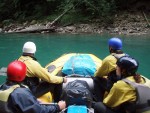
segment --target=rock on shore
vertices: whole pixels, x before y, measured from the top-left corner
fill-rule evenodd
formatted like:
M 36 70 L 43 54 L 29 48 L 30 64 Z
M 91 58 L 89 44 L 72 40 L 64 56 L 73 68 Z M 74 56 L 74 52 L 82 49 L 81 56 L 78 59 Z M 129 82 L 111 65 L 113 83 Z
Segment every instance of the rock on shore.
M 36 33 L 48 33 L 52 32 L 61 33 L 70 33 L 74 34 L 83 33 L 100 33 L 98 34 L 107 33 L 114 34 L 133 35 L 137 35 L 150 34 L 150 27 L 149 20 L 145 17 L 144 13 L 133 14 L 131 13 L 132 14 L 127 13 L 129 14 L 118 15 L 116 14 L 113 20 L 114 22 L 108 25 L 104 24 L 102 21 L 98 20 L 92 21 L 87 24 L 73 24 L 65 26 L 53 26 L 49 28 L 47 28 L 47 24 L 49 24 L 45 22 L 44 24 L 38 23 L 37 24 L 35 20 L 31 22 L 26 22 L 22 24 L 13 24 L 13 23 L 7 26 L 5 26 L 2 28 L 0 28 L 0 32 L 7 33 L 23 33 L 21 32 L 27 33 L 31 33 L 29 32 Z

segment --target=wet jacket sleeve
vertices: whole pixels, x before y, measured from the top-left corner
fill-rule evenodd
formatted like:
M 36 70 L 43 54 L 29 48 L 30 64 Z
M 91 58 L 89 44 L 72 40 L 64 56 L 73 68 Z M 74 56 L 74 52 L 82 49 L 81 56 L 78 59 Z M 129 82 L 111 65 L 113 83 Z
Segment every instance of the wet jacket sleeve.
M 31 68 L 30 67 L 31 70 L 29 71 L 32 71 L 36 77 L 41 78 L 41 79 L 50 83 L 62 83 L 63 82 L 63 78 L 61 77 L 57 77 L 59 76 L 52 75 L 44 68 L 37 62 L 33 61 L 32 64 L 33 62 L 35 66 L 31 65 L 30 64 Z M 37 67 L 36 68 L 36 69 L 33 68 Z
M 60 111 L 59 106 L 57 105 L 40 105 L 36 98 L 37 97 L 32 96 L 32 95 L 29 90 L 28 90 L 24 88 L 17 88 L 10 96 L 9 101 L 9 105 L 14 105 L 12 106 L 11 106 L 14 112 L 15 110 L 16 112 L 18 111 L 22 113 L 22 112 L 25 113 L 56 113 Z
M 119 106 L 123 103 L 125 102 L 129 102 L 133 101 L 132 102 L 136 100 L 136 92 L 134 88 L 133 88 L 129 85 L 123 81 L 119 80 L 121 81 L 118 81 L 118 82 L 114 84 L 109 93 L 105 98 L 103 101 L 103 103 L 107 105 L 109 107 L 114 108 Z
M 59 83 L 58 84 L 63 82 L 63 78 L 58 76 L 52 75 L 44 68 L 36 61 L 29 57 L 27 57 L 21 56 L 19 59 L 19 60 L 24 61 L 27 67 L 27 76 L 32 77 L 37 77 L 43 80 L 44 81 L 46 81 L 50 83 L 57 83 L 55 84 Z
M 111 55 L 107 56 L 102 62 L 102 64 L 100 68 L 96 71 L 95 76 L 103 77 L 104 76 L 108 76 L 108 74 L 112 71 L 116 69 L 116 61 L 117 61 L 115 57 Z

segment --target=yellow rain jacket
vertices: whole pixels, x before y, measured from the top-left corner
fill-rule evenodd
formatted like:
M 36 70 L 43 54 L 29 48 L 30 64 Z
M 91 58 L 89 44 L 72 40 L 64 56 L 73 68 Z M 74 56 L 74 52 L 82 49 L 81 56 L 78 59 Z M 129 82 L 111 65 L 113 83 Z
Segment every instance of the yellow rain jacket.
M 113 53 L 111 54 L 105 58 L 102 62 L 102 64 L 100 68 L 96 71 L 95 76 L 101 77 L 108 76 L 108 74 L 116 69 L 116 63 L 117 61 L 116 56 L 118 58 L 123 56 L 126 54 L 122 53 L 124 54 L 119 54 Z
M 32 58 L 28 56 L 22 56 L 17 60 L 24 62 L 26 64 L 27 68 L 27 76 L 30 77 L 37 77 L 42 80 L 45 81 L 49 82 L 50 83 L 54 83 L 58 84 L 63 82 L 63 78 L 61 77 L 56 76 L 51 74 L 44 68 L 35 60 Z
M 107 105 L 109 107 L 113 108 L 117 107 L 126 102 L 132 102 L 136 101 L 136 91 L 134 87 L 133 89 L 133 87 L 122 80 L 121 80 L 116 83 L 114 83 L 114 84 L 110 91 L 103 101 L 103 103 Z M 145 78 L 145 82 L 143 78 L 141 84 L 143 84 L 149 87 L 150 87 L 150 80 L 146 79 Z M 131 81 L 134 82 L 136 81 L 134 79 L 133 76 L 130 76 L 130 77 L 125 78 L 129 80 Z

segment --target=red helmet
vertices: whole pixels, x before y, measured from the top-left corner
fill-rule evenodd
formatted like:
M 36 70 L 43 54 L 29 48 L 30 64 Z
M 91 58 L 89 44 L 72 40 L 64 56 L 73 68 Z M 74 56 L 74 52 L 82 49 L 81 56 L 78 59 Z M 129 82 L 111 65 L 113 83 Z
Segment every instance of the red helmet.
M 26 67 L 25 63 L 24 63 L 20 61 L 14 61 L 10 63 L 7 68 L 7 74 L 8 80 L 10 80 L 14 81 L 19 82 L 23 81 L 26 75 L 27 68 Z

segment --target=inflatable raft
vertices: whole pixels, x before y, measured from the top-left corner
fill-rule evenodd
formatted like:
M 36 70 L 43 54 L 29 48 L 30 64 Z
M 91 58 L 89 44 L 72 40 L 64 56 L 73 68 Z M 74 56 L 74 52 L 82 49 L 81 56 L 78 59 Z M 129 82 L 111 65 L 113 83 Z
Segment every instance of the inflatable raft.
M 67 86 L 70 85 L 69 88 L 72 84 L 76 87 L 79 87 L 77 86 L 73 83 L 77 81 L 81 82 L 79 81 L 88 83 L 87 84 L 89 88 L 89 92 L 93 92 L 94 86 L 92 76 L 93 78 L 94 74 L 99 67 L 101 66 L 102 62 L 102 60 L 94 55 L 93 54 L 81 53 L 69 53 L 61 56 L 55 60 L 47 64 L 45 67 L 50 74 L 51 72 L 51 75 L 62 76 L 68 77 L 67 78 L 67 83 L 64 83 L 63 86 L 63 90 L 67 90 L 65 89 L 69 87 Z M 53 100 L 52 98 L 52 94 L 48 93 L 39 98 L 45 102 L 49 102 Z M 80 105 L 81 104 L 73 103 L 79 105 L 80 106 L 75 106 L 68 106 L 70 112 L 71 112 L 73 108 L 74 110 L 79 109 L 83 112 L 85 107 L 82 103 L 81 106 Z M 83 92 L 78 90 L 77 90 L 76 92 Z M 81 86 L 83 84 L 77 83 Z M 86 101 L 88 100 L 89 102 L 89 98 L 87 98 Z M 81 93 L 80 97 L 82 95 Z M 90 102 L 92 100 L 91 98 Z M 79 89 L 81 88 L 77 88 Z
M 45 68 L 49 71 L 48 72 L 52 74 L 53 75 L 62 76 L 64 75 L 61 75 L 62 73 L 67 75 L 76 74 L 87 76 L 87 75 L 92 76 L 93 76 L 94 72 L 101 66 L 102 60 L 97 57 L 96 56 L 92 54 L 78 53 L 67 53 L 69 54 L 65 54 L 61 56 L 57 59 L 52 62 L 48 63 Z
M 55 60 L 47 64 L 45 67 L 47 70 L 51 75 L 67 77 L 67 83 L 64 83 L 62 89 L 63 87 L 63 91 L 66 91 L 67 87 L 69 89 L 71 85 L 71 90 L 73 85 L 77 90 L 75 91 L 79 92 L 83 92 L 79 95 L 81 96 L 75 94 L 76 98 L 74 99 L 76 100 L 68 98 L 66 102 L 71 103 L 70 99 L 71 100 L 75 100 L 73 101 L 73 104 L 67 106 L 68 111 L 67 112 L 67 113 L 71 113 L 74 111 L 75 111 L 79 113 L 81 112 L 83 113 L 87 113 L 86 110 L 90 108 L 86 106 L 87 105 L 81 102 L 83 101 L 82 100 L 86 102 L 86 101 L 90 101 L 93 99 L 90 99 L 90 95 L 89 95 L 93 90 L 94 87 L 92 78 L 97 69 L 101 66 L 102 62 L 102 60 L 94 55 L 93 54 L 81 53 L 69 53 L 61 56 Z M 52 103 L 53 101 L 53 94 L 52 94 L 49 92 L 37 99 L 45 103 Z M 80 97 L 85 93 L 84 90 L 81 88 L 85 87 L 86 85 L 88 90 L 87 92 L 87 97 Z M 76 99 L 77 99 L 81 100 L 77 102 Z M 78 85 L 76 85 L 76 82 L 78 82 Z M 69 92 L 64 92 L 67 93 L 68 93 Z M 82 103 L 81 106 L 80 103 Z M 65 94 L 67 95 L 69 94 Z M 91 112 L 93 113 L 93 111 Z M 76 105 L 73 105 L 74 104 Z M 80 109 L 80 112 L 79 111 Z

